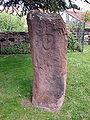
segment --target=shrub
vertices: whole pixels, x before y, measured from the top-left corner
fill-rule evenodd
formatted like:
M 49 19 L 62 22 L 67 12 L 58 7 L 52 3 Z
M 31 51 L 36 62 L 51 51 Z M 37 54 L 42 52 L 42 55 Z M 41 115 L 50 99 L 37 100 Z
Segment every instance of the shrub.
M 30 53 L 30 50 L 29 43 L 23 43 L 23 44 L 11 46 L 7 48 L 1 50 L 1 54 L 25 54 Z
M 76 40 L 75 39 L 72 33 L 70 32 L 69 31 L 67 35 L 68 37 L 68 47 L 67 45 L 68 50 L 74 51 L 78 51 L 81 52 L 82 50 L 81 51 L 81 46 L 79 42 Z
M 27 31 L 27 27 L 26 18 L 24 17 L 20 17 L 16 15 L 14 15 L 7 13 L 4 12 L 0 13 L 0 31 L 7 31 L 5 32 L 14 31 Z

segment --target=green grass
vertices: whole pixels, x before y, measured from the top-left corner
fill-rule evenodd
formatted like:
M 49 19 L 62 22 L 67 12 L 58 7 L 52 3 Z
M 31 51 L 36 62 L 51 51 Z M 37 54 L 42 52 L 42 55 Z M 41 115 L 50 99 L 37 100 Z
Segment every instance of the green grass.
M 32 96 L 32 86 L 33 74 L 31 56 L 29 55 L 21 55 L 1 56 L 0 59 L 0 120 L 90 120 L 90 46 L 86 46 L 84 52 L 85 53 L 79 53 L 77 52 L 73 53 L 68 53 L 68 69 L 67 88 L 66 92 L 65 101 L 62 108 L 60 112 L 56 113 L 46 112 L 30 104 L 29 101 L 31 99 L 30 96 Z

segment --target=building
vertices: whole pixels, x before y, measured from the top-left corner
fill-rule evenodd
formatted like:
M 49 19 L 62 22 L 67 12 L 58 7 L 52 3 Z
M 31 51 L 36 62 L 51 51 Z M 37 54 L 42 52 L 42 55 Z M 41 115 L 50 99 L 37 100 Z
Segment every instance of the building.
M 79 39 L 83 39 L 83 32 L 84 34 L 84 43 L 86 44 L 90 43 L 90 21 L 85 22 L 84 20 L 84 16 L 87 15 L 88 15 L 89 18 L 90 16 L 90 12 L 78 12 L 72 11 L 68 11 L 63 14 L 62 15 L 63 18 L 66 24 L 67 28 L 68 31 L 72 31 L 72 32 L 77 40 L 80 41 L 78 40 L 83 41 Z

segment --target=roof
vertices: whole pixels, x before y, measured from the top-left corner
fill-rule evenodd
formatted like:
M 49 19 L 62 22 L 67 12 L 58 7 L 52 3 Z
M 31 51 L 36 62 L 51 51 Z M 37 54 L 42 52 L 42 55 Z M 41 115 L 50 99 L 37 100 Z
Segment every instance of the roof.
M 68 11 L 68 14 L 71 15 L 77 19 L 82 22 L 84 22 L 83 17 L 84 15 L 88 13 L 89 15 L 90 13 L 90 12 L 80 12 Z M 85 25 L 90 28 L 90 21 L 88 22 L 86 22 Z

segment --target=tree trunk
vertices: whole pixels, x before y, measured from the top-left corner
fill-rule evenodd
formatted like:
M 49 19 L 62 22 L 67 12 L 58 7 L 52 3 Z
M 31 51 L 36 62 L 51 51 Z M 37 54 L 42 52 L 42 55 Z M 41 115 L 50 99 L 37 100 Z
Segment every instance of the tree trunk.
M 45 108 L 51 111 L 58 111 L 62 105 L 63 104 L 65 91 L 66 85 L 66 56 L 67 40 L 65 26 L 64 22 L 59 14 L 53 13 L 47 14 L 49 13 L 42 13 L 39 11 L 30 11 L 32 12 L 28 13 L 27 20 L 28 24 L 29 34 L 31 39 L 32 57 L 34 73 L 33 90 L 32 104 L 40 107 Z

